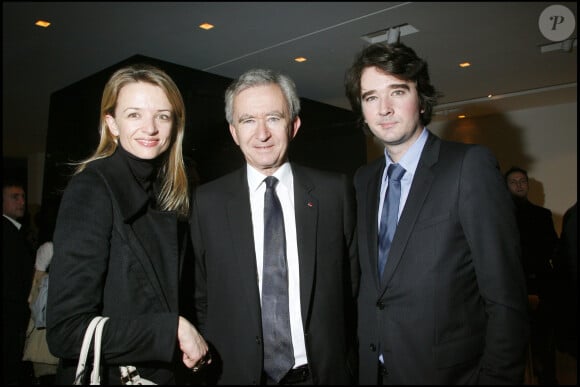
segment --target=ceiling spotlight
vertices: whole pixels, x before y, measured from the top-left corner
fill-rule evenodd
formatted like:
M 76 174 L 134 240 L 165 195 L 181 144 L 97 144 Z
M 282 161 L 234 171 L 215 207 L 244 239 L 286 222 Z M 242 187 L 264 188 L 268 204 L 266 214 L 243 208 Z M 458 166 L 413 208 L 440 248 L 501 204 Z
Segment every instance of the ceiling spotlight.
M 215 27 L 213 26 L 215 25 L 213 25 L 209 23 L 203 23 L 199 25 L 200 28 L 205 30 L 209 30 Z
M 400 37 L 415 33 L 419 31 L 411 25 L 407 24 L 403 24 L 396 26 L 366 34 L 361 37 L 362 39 L 371 44 L 384 42 L 390 44 L 399 42 Z
M 51 23 L 47 21 L 41 20 L 39 20 L 35 22 L 35 25 L 40 27 L 47 28 Z

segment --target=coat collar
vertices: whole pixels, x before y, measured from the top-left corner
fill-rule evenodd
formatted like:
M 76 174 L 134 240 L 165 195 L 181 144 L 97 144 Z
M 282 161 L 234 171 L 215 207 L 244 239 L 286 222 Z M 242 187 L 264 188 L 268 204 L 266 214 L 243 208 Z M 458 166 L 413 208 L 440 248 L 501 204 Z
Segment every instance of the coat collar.
M 161 261 L 150 256 L 150 252 L 146 248 L 141 238 L 146 237 L 155 231 L 164 244 L 176 245 L 174 251 L 178 251 L 178 239 L 174 236 L 177 232 L 177 226 L 174 215 L 164 212 L 155 212 L 156 221 L 160 223 L 157 230 L 153 229 L 147 221 L 142 222 L 138 216 L 146 212 L 150 197 L 134 177 L 127 162 L 120 153 L 116 152 L 107 159 L 102 159 L 89 164 L 89 168 L 93 168 L 96 172 L 100 174 L 110 190 L 113 199 L 116 203 L 115 207 L 118 211 L 123 221 L 127 226 L 125 236 L 128 244 L 142 264 L 151 284 L 162 302 L 171 310 L 177 303 L 178 297 L 177 290 L 174 286 L 176 278 L 171 277 L 174 266 L 182 264 L 179 254 L 168 256 L 168 259 Z M 166 249 L 171 250 L 172 246 Z
M 94 163 L 100 173 L 105 177 L 113 196 L 118 202 L 121 215 L 125 223 L 129 223 L 134 216 L 141 212 L 148 204 L 150 197 L 133 176 L 131 171 L 127 162 L 119 152 L 116 152 L 108 158 L 110 162 L 96 162 Z

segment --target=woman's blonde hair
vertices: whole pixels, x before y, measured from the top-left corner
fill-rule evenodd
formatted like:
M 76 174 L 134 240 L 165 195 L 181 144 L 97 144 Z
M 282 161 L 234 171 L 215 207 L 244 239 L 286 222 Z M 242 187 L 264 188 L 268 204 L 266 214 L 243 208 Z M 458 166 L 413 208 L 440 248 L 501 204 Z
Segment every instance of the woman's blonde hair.
M 110 131 L 105 119 L 107 115 L 115 116 L 115 110 L 120 90 L 129 83 L 144 82 L 160 87 L 165 93 L 173 109 L 174 120 L 170 148 L 166 151 L 168 154 L 158 172 L 158 179 L 161 179 L 161 188 L 157 197 L 159 207 L 165 211 L 175 211 L 180 217 L 187 217 L 189 213 L 189 197 L 188 180 L 183 155 L 182 146 L 185 128 L 185 105 L 181 94 L 176 84 L 165 72 L 156 67 L 146 64 L 135 64 L 117 70 L 111 77 L 105 86 L 102 96 L 100 114 L 100 141 L 96 150 L 93 155 L 78 163 L 75 174 L 79 173 L 85 169 L 90 162 L 111 156 L 118 147 L 117 139 Z

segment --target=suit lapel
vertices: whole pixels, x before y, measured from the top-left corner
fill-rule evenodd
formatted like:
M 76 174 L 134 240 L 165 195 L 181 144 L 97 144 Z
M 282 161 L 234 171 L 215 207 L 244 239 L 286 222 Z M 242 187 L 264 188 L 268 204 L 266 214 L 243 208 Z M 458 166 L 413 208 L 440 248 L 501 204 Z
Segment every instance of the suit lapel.
M 231 262 L 237 274 L 241 279 L 238 283 L 242 285 L 241 293 L 243 298 L 258 301 L 247 303 L 249 309 L 248 314 L 256 319 L 255 324 L 261 324 L 260 298 L 258 286 L 258 279 L 255 250 L 252 219 L 249 194 L 246 173 L 246 167 L 240 168 L 240 173 L 234 176 L 234 180 L 231 189 L 231 197 L 226 204 L 227 208 L 227 215 L 228 229 L 223 231 L 227 234 L 231 236 L 233 245 L 237 253 L 235 257 L 235 262 Z M 227 244 L 227 237 L 223 242 Z
M 109 164 L 105 164 L 101 171 L 110 188 L 113 199 L 116 203 L 114 207 L 120 220 L 114 223 L 121 234 L 127 236 L 127 242 L 142 266 L 152 287 L 153 287 L 161 302 L 167 306 L 168 310 L 172 309 L 168 301 L 168 295 L 163 291 L 164 287 L 161 283 L 155 265 L 133 228 L 135 217 L 147 203 L 148 198 L 145 192 L 131 179 L 126 179 L 133 174 L 125 163 L 116 152 L 111 158 L 112 162 Z M 153 231 L 144 229 L 139 231 L 143 235 L 149 235 Z M 175 238 L 165 238 L 171 240 Z
M 385 166 L 384 157 L 381 162 L 376 163 L 372 172 L 371 170 L 370 178 L 366 183 L 367 185 L 363 192 L 366 192 L 366 208 L 362 208 L 365 213 L 366 225 L 368 232 L 366 233 L 367 241 L 365 245 L 368 249 L 367 255 L 373 279 L 377 289 L 380 289 L 380 283 L 378 277 L 378 208 L 380 201 L 380 190 L 382 175 Z
M 131 225 L 129 233 L 129 242 L 131 249 L 135 251 L 147 273 L 148 277 L 154 285 L 158 289 L 158 293 L 170 310 L 176 310 L 178 303 L 179 272 L 175 268 L 181 264 L 179 244 L 180 238 L 177 227 L 177 221 L 173 214 L 153 211 L 144 217 L 138 219 Z M 148 248 L 145 238 L 153 236 L 160 241 L 160 247 L 161 251 L 155 252 Z M 152 259 L 153 254 L 162 254 L 163 259 Z
M 300 167 L 292 165 L 294 183 L 294 200 L 299 263 L 301 306 L 304 327 L 308 325 L 311 295 L 314 284 L 314 277 L 316 261 L 316 249 L 317 225 L 319 202 L 317 198 L 311 193 L 314 188 L 314 184 L 305 176 Z
M 402 258 L 405 248 L 424 202 L 430 190 L 435 177 L 432 171 L 432 167 L 438 159 L 440 143 L 435 136 L 429 135 L 416 169 L 409 194 L 398 224 L 389 254 L 388 260 L 383 274 L 381 291 L 384 292 Z

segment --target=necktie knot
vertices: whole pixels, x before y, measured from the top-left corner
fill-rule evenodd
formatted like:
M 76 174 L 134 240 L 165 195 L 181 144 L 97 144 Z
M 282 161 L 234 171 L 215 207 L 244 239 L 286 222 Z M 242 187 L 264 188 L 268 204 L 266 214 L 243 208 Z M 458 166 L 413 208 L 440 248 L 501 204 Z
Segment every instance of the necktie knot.
M 277 184 L 278 180 L 276 177 L 272 176 L 267 176 L 269 177 L 266 177 L 264 181 L 265 181 L 266 187 L 267 189 L 271 189 L 275 188 L 276 184 Z
M 401 165 L 396 163 L 393 163 L 389 165 L 387 172 L 387 174 L 390 180 L 399 181 L 401 180 L 406 171 Z

